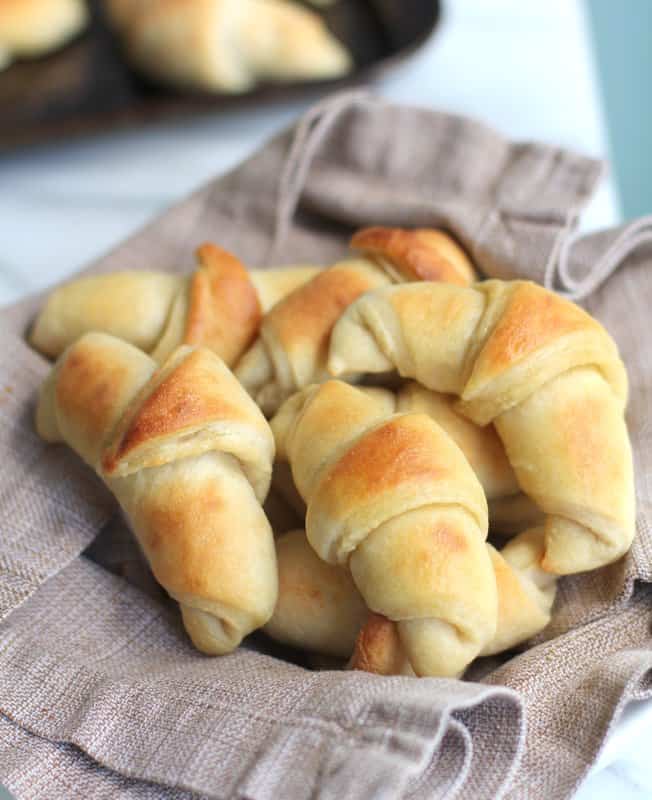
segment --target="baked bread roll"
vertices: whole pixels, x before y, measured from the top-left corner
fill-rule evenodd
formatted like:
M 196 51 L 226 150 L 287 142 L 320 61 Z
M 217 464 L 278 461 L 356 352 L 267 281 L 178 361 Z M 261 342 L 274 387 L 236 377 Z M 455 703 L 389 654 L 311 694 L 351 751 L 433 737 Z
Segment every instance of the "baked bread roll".
M 501 441 L 493 425 L 480 427 L 465 417 L 457 410 L 455 396 L 431 391 L 414 381 L 408 381 L 399 391 L 397 397 L 397 412 L 424 412 L 437 422 L 451 437 L 461 449 L 484 489 L 489 509 L 489 521 L 491 533 L 510 534 L 521 531 L 542 521 L 543 514 L 528 497 L 522 493 Z
M 128 343 L 105 334 L 93 333 L 84 336 L 63 353 L 41 389 L 36 420 L 38 433 L 49 442 L 65 442 L 93 467 L 116 497 L 126 515 L 158 582 L 179 602 L 186 629 L 197 649 L 212 655 L 231 652 L 247 634 L 264 624 L 273 612 L 277 595 L 277 571 L 272 531 L 261 506 L 269 487 L 274 449 L 273 436 L 264 418 L 221 360 L 206 348 L 179 347 L 160 369 L 150 357 Z
M 215 245 L 205 244 L 197 250 L 198 268 L 189 277 L 148 271 L 128 271 L 81 278 L 58 287 L 50 294 L 31 331 L 30 344 L 44 354 L 55 358 L 81 335 L 93 331 L 102 331 L 123 339 L 149 353 L 160 363 L 179 343 L 209 346 L 229 365 L 233 364 L 257 331 L 263 313 L 289 292 L 314 277 L 319 268 L 306 266 L 248 272 L 235 257 Z
M 397 631 L 410 664 L 416 675 L 458 675 L 495 636 L 497 617 L 496 581 L 485 541 L 487 530 L 487 507 L 483 490 L 460 449 L 444 431 L 425 414 L 398 414 L 387 417 L 387 404 L 382 396 L 365 392 L 338 381 L 329 381 L 289 400 L 273 423 L 275 439 L 291 465 L 294 481 L 307 506 L 306 529 L 308 540 L 320 558 L 331 564 L 346 565 L 368 608 L 397 622 Z
M 457 395 L 459 411 L 479 425 L 494 424 L 522 490 L 546 513 L 543 569 L 560 575 L 598 568 L 621 557 L 630 547 L 635 531 L 635 500 L 631 449 L 624 418 L 628 378 L 614 342 L 599 323 L 574 304 L 534 284 L 492 280 L 466 288 L 443 284 L 416 284 L 384 288 L 371 293 L 350 306 L 335 326 L 331 339 L 329 366 L 333 375 L 383 372 L 394 369 L 433 390 Z
M 348 52 L 332 35 L 318 13 L 283 0 L 122 0 L 105 0 L 105 6 L 123 44 L 128 58 L 135 67 L 159 81 L 181 87 L 232 93 L 247 91 L 261 80 L 281 81 L 316 80 L 341 77 L 351 69 L 352 63 Z
M 284 644 L 318 653 L 348 659 L 352 654 L 357 635 L 367 619 L 367 609 L 348 572 L 338 566 L 329 564 L 319 558 L 309 544 L 304 530 L 293 530 L 279 537 L 276 541 L 279 582 L 278 598 L 274 613 L 263 629 L 272 638 Z
M 418 412 L 427 414 L 447 432 L 462 451 L 483 487 L 489 506 L 489 524 L 491 532 L 503 535 L 513 534 L 542 522 L 543 514 L 529 498 L 522 493 L 507 457 L 501 441 L 492 425 L 479 427 L 457 411 L 455 397 L 430 391 L 414 381 L 408 381 L 395 392 L 375 387 L 361 387 L 360 391 L 368 393 L 384 404 L 386 416 L 399 412 Z M 295 486 L 282 441 L 278 450 L 273 475 L 273 484 L 278 492 L 301 517 L 305 516 L 305 505 Z M 283 417 L 288 414 L 294 415 L 293 403 L 302 403 L 301 398 L 312 389 L 308 388 L 299 393 L 295 401 L 283 405 L 272 422 L 273 428 L 283 426 Z
M 0 5 L 0 69 L 7 66 L 15 59 L 36 57 L 57 49 L 65 44 L 80 32 L 88 23 L 88 13 L 84 0 L 1 0 Z
M 498 622 L 496 632 L 492 640 L 481 652 L 481 656 L 490 656 L 515 647 L 530 639 L 545 628 L 550 620 L 557 587 L 557 576 L 544 570 L 541 564 L 545 551 L 545 531 L 543 527 L 535 527 L 520 533 L 499 550 L 488 544 L 497 584 L 498 598 Z
M 358 232 L 351 241 L 351 248 L 360 253 L 360 257 L 335 264 L 277 304 L 263 319 L 258 338 L 236 367 L 236 375 L 266 414 L 273 414 L 287 397 L 312 383 L 323 381 L 328 377 L 326 364 L 330 335 L 333 326 L 346 307 L 362 294 L 375 288 L 406 280 L 442 280 L 465 285 L 474 280 L 474 272 L 464 252 L 446 235 L 438 231 L 370 228 Z
M 544 629 L 550 620 L 556 589 L 556 578 L 542 569 L 539 563 L 544 551 L 543 543 L 544 533 L 543 528 L 534 528 L 523 533 L 511 540 L 500 553 L 487 543 L 495 574 L 498 597 L 498 620 L 495 636 L 481 651 L 480 656 L 490 656 L 513 648 L 529 639 Z M 372 613 L 357 637 L 353 654 L 348 665 L 352 668 L 384 675 L 413 674 L 400 638 L 396 623 L 380 615 Z
M 277 538 L 277 556 L 279 572 L 279 596 L 274 614 L 264 629 L 270 637 L 282 643 L 317 653 L 351 659 L 349 665 L 353 668 L 385 675 L 414 674 L 401 644 L 396 624 L 379 614 L 369 613 L 347 569 L 325 563 L 314 553 L 303 530 L 295 530 Z M 556 577 L 544 571 L 539 564 L 543 553 L 544 532 L 542 528 L 533 528 L 514 538 L 500 552 L 487 543 L 496 581 L 498 601 L 497 627 L 494 636 L 479 654 L 486 657 L 515 647 L 536 635 L 549 623 L 556 590 Z
M 304 534 L 296 531 L 283 543 L 276 541 L 280 579 L 277 609 L 266 629 L 270 636 L 286 644 L 320 653 L 349 657 L 352 653 L 355 633 L 363 627 L 365 607 L 352 580 L 343 583 L 343 570 L 320 560 L 312 550 Z M 526 530 L 500 553 L 487 544 L 496 577 L 498 596 L 498 625 L 496 634 L 481 654 L 486 655 L 512 647 L 539 632 L 548 623 L 555 591 L 555 578 L 541 569 L 539 563 L 543 550 L 543 528 Z M 428 391 L 414 381 L 408 381 L 397 394 L 378 388 L 358 388 L 372 399 L 382 419 L 397 412 L 423 412 L 438 422 L 460 447 L 482 484 L 489 501 L 490 527 L 495 527 L 491 515 L 492 499 L 505 500 L 505 507 L 519 504 L 519 488 L 499 438 L 491 425 L 481 429 L 455 411 L 453 397 Z M 412 674 L 394 625 L 384 617 L 372 613 L 359 638 L 354 667 L 384 674 Z M 285 403 L 271 422 L 279 443 L 277 454 L 280 460 L 288 457 L 285 446 L 298 412 L 314 389 L 310 386 Z M 305 516 L 305 507 L 294 484 L 287 461 L 281 460 L 274 465 L 276 488 Z M 520 514 L 521 527 L 541 513 L 531 504 L 530 514 Z M 279 466 L 284 467 L 282 481 L 278 480 Z M 337 650 L 331 645 L 336 636 L 339 646 Z M 496 527 L 500 529 L 504 521 L 500 516 Z

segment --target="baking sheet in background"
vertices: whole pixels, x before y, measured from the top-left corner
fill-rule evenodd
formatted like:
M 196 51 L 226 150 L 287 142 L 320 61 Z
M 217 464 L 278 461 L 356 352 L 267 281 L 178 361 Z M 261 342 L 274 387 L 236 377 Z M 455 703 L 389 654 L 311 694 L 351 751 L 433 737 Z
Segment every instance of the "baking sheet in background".
M 0 73 L 0 151 L 37 142 L 133 125 L 191 114 L 284 101 L 316 88 L 325 92 L 370 79 L 404 59 L 425 43 L 439 23 L 440 7 L 438 0 L 340 0 L 323 12 L 330 28 L 352 53 L 355 62 L 354 71 L 342 79 L 309 83 L 267 84 L 241 95 L 187 93 L 161 88 L 141 78 L 130 70 L 104 20 L 97 0 L 91 0 L 92 22 L 87 31 L 64 49 L 37 60 L 19 62 Z

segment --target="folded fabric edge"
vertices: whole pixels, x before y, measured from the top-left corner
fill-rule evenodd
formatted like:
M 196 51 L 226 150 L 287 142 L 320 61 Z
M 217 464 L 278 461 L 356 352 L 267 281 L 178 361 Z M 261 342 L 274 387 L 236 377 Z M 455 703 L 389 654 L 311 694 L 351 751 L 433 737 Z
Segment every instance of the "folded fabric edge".
M 104 800 L 108 797 L 124 800 L 199 800 L 196 794 L 124 777 L 102 767 L 76 747 L 47 740 L 30 733 L 0 712 L 0 782 L 18 800 L 41 800 L 46 797 L 50 800 L 71 800 L 71 787 L 83 787 L 83 800 Z
M 83 558 L 73 563 L 32 600 L 33 608 L 24 608 L 6 622 L 0 676 L 0 710 L 35 736 L 76 746 L 101 765 L 125 776 L 222 797 L 220 788 L 264 800 L 281 796 L 308 800 L 310 785 L 332 786 L 336 796 L 366 798 L 370 776 L 396 788 L 397 794 L 434 759 L 453 717 L 460 723 L 462 712 L 471 737 L 492 740 L 492 707 L 502 705 L 508 710 L 509 732 L 504 756 L 508 765 L 519 759 L 524 726 L 521 701 L 511 689 L 435 679 L 381 678 L 361 673 L 311 673 L 253 652 L 238 654 L 237 686 L 224 686 L 225 676 L 217 668 L 228 664 L 194 655 L 179 626 L 170 626 L 169 613 L 135 589 Z M 244 659 L 259 681 L 288 688 L 289 705 L 271 711 L 242 703 L 241 694 L 246 688 Z M 128 649 L 132 643 L 158 642 L 159 649 L 169 640 L 166 659 L 156 659 L 157 649 L 140 656 L 148 663 L 158 663 L 154 674 L 134 683 L 121 673 L 135 668 Z M 82 629 L 57 652 L 48 652 L 43 645 L 56 618 L 64 628 L 74 618 Z M 239 731 L 240 751 L 225 762 L 220 730 L 227 720 L 229 729 Z M 77 600 L 93 585 L 93 616 L 77 608 Z M 191 695 L 179 682 L 181 664 L 197 686 Z M 336 794 L 349 780 L 357 793 Z M 52 708 L 48 698 L 64 696 L 67 701 Z M 94 632 L 98 625 L 111 645 L 107 654 L 105 641 Z M 134 601 L 140 606 L 135 619 L 128 621 Z M 89 661 L 82 654 L 95 649 L 99 656 Z M 175 758 L 180 751 L 191 753 L 187 761 Z M 118 666 L 105 666 L 108 659 L 119 657 Z M 122 631 L 122 642 L 110 626 Z M 296 763 L 302 764 L 301 775 L 297 775 Z M 218 684 L 211 690 L 212 675 Z

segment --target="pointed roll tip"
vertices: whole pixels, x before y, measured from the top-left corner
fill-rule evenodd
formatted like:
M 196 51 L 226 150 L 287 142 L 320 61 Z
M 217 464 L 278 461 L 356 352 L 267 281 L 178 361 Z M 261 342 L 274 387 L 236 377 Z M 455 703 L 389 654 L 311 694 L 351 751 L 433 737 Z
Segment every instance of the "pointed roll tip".
M 238 647 L 245 635 L 250 632 L 246 626 L 242 630 L 218 616 L 197 608 L 192 607 L 181 603 L 180 606 L 184 627 L 195 648 L 206 655 L 215 656 L 227 655 L 232 652 Z
M 296 77 L 305 80 L 323 80 L 339 78 L 349 73 L 353 67 L 353 61 L 347 49 L 324 28 L 316 38 L 311 47 L 306 46 L 305 50 L 298 54 L 294 67 Z
M 320 69 L 323 77 L 337 78 L 348 74 L 352 69 L 354 65 L 353 59 L 348 51 L 338 40 L 331 38 L 324 50 L 323 58 Z
M 401 674 L 404 670 L 406 660 L 395 623 L 382 615 L 369 610 L 368 618 L 365 624 L 360 630 L 356 639 L 353 652 L 347 666 L 350 670 L 367 672 L 372 674 L 388 676 Z
M 335 37 L 320 14 L 309 8 L 280 0 L 269 0 L 264 4 L 267 17 L 267 41 L 273 43 L 264 53 L 257 47 L 258 37 L 249 37 L 251 63 L 259 78 L 270 78 L 275 81 L 302 80 L 306 81 L 338 78 L 348 73 L 354 64 L 346 46 Z
M 477 280 L 475 269 L 462 247 L 446 232 L 433 228 L 409 229 L 397 227 L 372 226 L 358 230 L 351 239 L 350 246 L 352 250 L 387 261 L 407 280 L 439 281 L 465 286 L 469 285 Z
M 307 79 L 324 79 L 341 77 L 351 71 L 353 67 L 353 59 L 347 48 L 330 30 L 321 16 L 305 8 L 300 10 L 306 15 L 301 21 L 297 16 L 293 47 L 286 53 L 290 67 L 294 66 L 298 76 Z M 293 54 L 296 59 L 295 65 L 291 63 Z M 291 9 L 296 12 L 296 8 Z
M 218 266 L 227 263 L 240 265 L 244 268 L 241 261 L 230 251 L 210 241 L 205 241 L 195 249 L 195 256 L 199 266 L 205 267 Z
M 550 535 L 550 520 L 557 522 L 556 518 L 549 516 L 545 536 L 545 550 L 540 563 L 541 569 L 550 574 L 563 576 L 592 571 L 612 564 L 625 556 L 631 545 L 634 535 L 633 531 L 623 531 L 608 541 L 600 537 L 593 531 L 569 520 L 562 520 L 562 524 L 567 530 L 563 531 L 564 535 Z

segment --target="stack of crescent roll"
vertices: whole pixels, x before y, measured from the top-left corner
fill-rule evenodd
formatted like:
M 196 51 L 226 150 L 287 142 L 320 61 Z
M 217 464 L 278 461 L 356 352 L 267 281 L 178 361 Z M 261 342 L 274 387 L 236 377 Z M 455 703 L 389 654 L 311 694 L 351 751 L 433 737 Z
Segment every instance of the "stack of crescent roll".
M 263 271 L 247 270 L 235 256 L 210 243 L 198 248 L 196 271 L 184 276 L 138 271 L 82 278 L 53 291 L 31 330 L 32 346 L 57 361 L 41 390 L 36 417 L 38 433 L 49 442 L 66 442 L 98 473 L 118 500 L 156 579 L 179 604 L 185 628 L 196 647 L 208 654 L 227 654 L 258 627 L 275 640 L 351 667 L 385 675 L 460 677 L 474 659 L 519 647 L 543 630 L 551 618 L 558 577 L 605 566 L 626 554 L 636 530 L 632 455 L 624 417 L 628 378 L 614 342 L 603 327 L 575 304 L 531 282 L 479 280 L 467 255 L 447 233 L 432 229 L 367 228 L 352 236 L 351 255 L 330 266 L 300 265 Z

